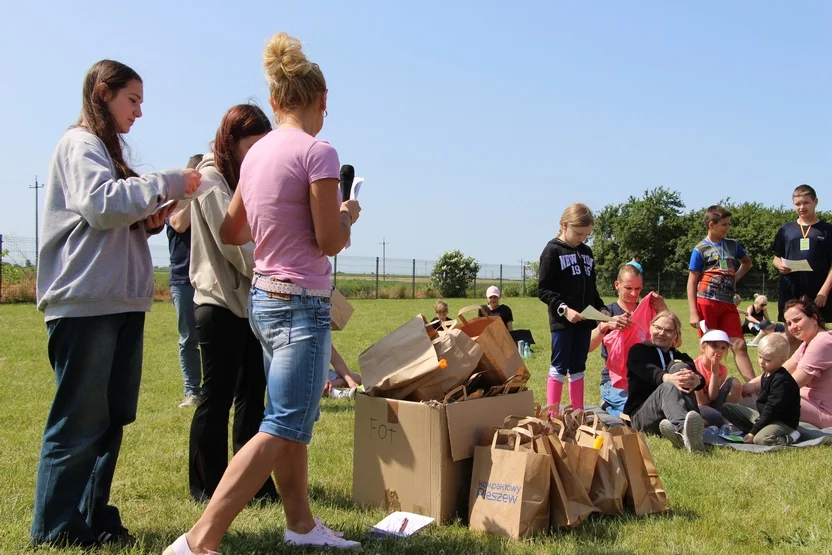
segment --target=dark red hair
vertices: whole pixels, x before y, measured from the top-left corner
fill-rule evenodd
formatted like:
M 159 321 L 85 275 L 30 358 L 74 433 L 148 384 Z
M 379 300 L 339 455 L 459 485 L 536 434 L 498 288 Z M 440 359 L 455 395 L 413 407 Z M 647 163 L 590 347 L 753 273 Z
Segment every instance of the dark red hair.
M 272 130 L 271 122 L 260 108 L 251 104 L 241 104 L 233 107 L 226 113 L 217 132 L 213 146 L 214 160 L 217 169 L 221 173 L 232 190 L 236 189 L 239 179 L 242 160 L 237 160 L 236 149 L 238 142 L 242 139 L 247 137 L 266 134 Z

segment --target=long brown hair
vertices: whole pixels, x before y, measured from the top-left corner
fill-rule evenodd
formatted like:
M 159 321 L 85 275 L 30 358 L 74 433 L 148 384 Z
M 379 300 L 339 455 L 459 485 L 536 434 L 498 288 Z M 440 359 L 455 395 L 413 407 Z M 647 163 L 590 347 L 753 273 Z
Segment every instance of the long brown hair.
M 218 170 L 223 176 L 231 189 L 235 190 L 238 183 L 242 161 L 236 159 L 236 146 L 240 140 L 247 137 L 266 134 L 272 130 L 271 123 L 263 111 L 258 107 L 252 104 L 242 104 L 231 107 L 223 118 L 213 143 L 214 161 Z
M 140 76 L 132 69 L 126 65 L 116 61 L 104 59 L 98 62 L 89 69 L 84 80 L 82 96 L 82 109 L 78 124 L 101 139 L 114 163 L 119 180 L 138 175 L 130 168 L 125 160 L 124 152 L 129 150 L 118 130 L 116 122 L 97 88 L 102 82 L 114 94 L 126 87 L 129 82 L 133 80 L 142 81 Z

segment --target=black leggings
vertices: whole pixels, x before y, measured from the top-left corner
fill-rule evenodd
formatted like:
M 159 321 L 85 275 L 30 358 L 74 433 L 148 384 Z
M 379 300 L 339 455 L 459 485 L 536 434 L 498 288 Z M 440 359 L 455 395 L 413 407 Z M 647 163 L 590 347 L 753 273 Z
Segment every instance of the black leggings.
M 214 493 L 228 464 L 228 424 L 231 406 L 234 405 L 234 421 L 232 431 L 232 447 L 235 454 L 257 433 L 264 414 L 264 400 L 266 385 L 262 347 L 251 330 L 247 319 L 238 317 L 228 309 L 211 305 L 196 306 L 196 329 L 201 351 L 203 372 L 202 399 L 195 411 L 190 431 L 189 480 L 191 496 L 198 501 L 207 501 Z M 277 499 L 277 492 L 273 480 L 269 477 L 255 498 L 260 499 Z

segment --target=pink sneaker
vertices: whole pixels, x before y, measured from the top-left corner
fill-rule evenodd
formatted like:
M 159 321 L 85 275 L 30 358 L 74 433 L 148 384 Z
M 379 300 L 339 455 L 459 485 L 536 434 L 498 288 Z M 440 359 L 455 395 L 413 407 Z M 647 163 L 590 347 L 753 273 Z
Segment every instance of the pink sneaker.
M 197 555 L 191 549 L 187 541 L 186 535 L 184 534 L 175 540 L 174 543 L 167 547 L 163 553 L 163 555 Z M 217 552 L 208 550 L 204 552 L 207 555 L 221 555 Z
M 359 542 L 343 539 L 342 535 L 330 529 L 323 525 L 320 519 L 316 518 L 316 525 L 311 531 L 306 534 L 298 534 L 287 529 L 284 534 L 284 543 L 289 545 L 315 547 L 326 547 L 344 550 L 360 549 L 361 545 Z

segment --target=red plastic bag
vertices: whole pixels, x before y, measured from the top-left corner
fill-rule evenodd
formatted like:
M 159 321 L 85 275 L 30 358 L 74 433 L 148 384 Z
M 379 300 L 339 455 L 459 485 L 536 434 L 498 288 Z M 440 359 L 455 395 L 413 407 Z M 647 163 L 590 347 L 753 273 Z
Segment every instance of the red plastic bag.
M 604 336 L 603 341 L 608 353 L 606 367 L 609 372 L 612 386 L 618 389 L 628 390 L 627 371 L 626 365 L 628 352 L 633 345 L 649 340 L 649 326 L 656 313 L 652 306 L 651 300 L 655 297 L 655 293 L 651 292 L 638 304 L 630 319 L 634 324 L 623 330 L 614 330 Z

